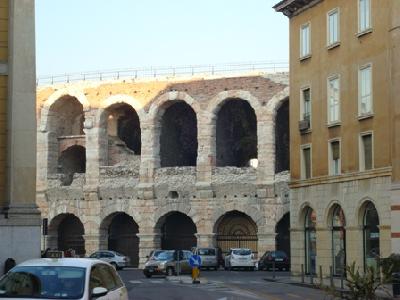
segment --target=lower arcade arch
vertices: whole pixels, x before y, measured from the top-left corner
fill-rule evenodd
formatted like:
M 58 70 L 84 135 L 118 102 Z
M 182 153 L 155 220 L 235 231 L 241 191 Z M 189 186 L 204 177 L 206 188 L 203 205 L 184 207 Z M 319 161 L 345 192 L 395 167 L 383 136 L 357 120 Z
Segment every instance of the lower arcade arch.
M 107 249 L 115 251 L 125 255 L 130 258 L 130 265 L 138 268 L 139 262 L 139 239 L 137 235 L 139 232 L 139 227 L 132 217 L 125 213 L 121 212 L 120 213 L 116 213 L 109 216 L 103 221 L 101 228 L 102 233 L 101 233 L 107 242 Z
M 74 250 L 76 255 L 80 256 L 84 256 L 86 254 L 85 245 L 84 234 L 85 234 L 83 225 L 79 218 L 72 214 L 63 214 L 54 218 L 50 224 L 49 233 L 53 238 L 57 235 L 57 249 L 63 251 L 70 250 L 70 249 Z M 53 246 L 54 249 L 54 245 L 49 245 L 49 247 Z
M 196 247 L 197 243 L 196 232 L 197 234 L 197 228 L 196 226 L 190 217 L 180 212 L 175 211 L 167 214 L 159 219 L 158 223 L 156 227 L 160 232 L 161 236 L 161 249 L 168 250 L 191 250 L 192 247 Z
M 275 238 L 276 250 L 279 250 L 285 252 L 290 258 L 290 213 L 286 213 L 280 220 L 276 225 L 276 234 Z
M 258 241 L 257 233 L 258 229 L 256 223 L 249 216 L 244 213 L 235 210 L 226 213 L 219 218 L 216 223 L 214 229 L 215 234 L 216 232 L 216 242 L 217 246 L 221 249 L 224 254 L 228 253 L 230 248 L 247 248 L 251 249 L 255 253 L 259 252 L 257 247 Z

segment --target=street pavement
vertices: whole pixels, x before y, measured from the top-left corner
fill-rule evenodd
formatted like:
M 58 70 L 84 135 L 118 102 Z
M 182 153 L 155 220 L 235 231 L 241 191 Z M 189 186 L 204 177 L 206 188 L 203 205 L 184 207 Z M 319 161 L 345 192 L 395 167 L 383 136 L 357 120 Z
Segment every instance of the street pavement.
M 267 281 L 272 278 L 272 272 L 260 271 L 202 271 L 200 275 L 201 284 L 192 284 L 191 279 L 188 275 L 165 277 L 161 276 L 149 278 L 145 278 L 141 270 L 133 269 L 126 269 L 119 272 L 127 287 L 129 294 L 129 299 L 140 300 L 156 300 L 160 299 L 183 300 L 187 299 L 192 300 L 257 300 L 261 299 L 274 300 L 318 300 L 331 299 L 322 291 L 290 284 Z M 281 278 L 289 276 L 287 272 L 277 272 L 276 275 Z

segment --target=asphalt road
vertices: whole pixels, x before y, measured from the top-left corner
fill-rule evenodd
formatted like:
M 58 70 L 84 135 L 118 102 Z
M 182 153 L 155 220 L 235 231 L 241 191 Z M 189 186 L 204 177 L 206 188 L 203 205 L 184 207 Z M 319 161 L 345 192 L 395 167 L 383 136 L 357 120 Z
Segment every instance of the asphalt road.
M 119 272 L 127 287 L 129 292 L 129 299 L 140 300 L 156 300 L 160 299 L 183 300 L 187 299 L 192 300 L 255 300 L 259 299 L 278 300 L 319 300 L 330 299 L 321 291 L 309 288 L 300 287 L 295 285 L 272 282 L 265 280 L 272 277 L 271 272 L 261 271 L 201 271 L 200 284 L 192 284 L 189 276 L 185 275 L 168 277 L 153 277 L 149 279 L 144 277 L 141 270 L 128 269 Z M 288 276 L 286 272 L 281 272 L 276 275 L 283 277 Z

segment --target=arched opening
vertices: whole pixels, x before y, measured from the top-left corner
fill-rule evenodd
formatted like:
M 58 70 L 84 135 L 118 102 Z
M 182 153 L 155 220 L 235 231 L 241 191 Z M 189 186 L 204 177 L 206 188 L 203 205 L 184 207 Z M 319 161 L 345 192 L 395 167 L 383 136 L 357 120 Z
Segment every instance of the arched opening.
M 82 223 L 79 218 L 71 214 L 66 214 L 59 224 L 57 231 L 58 237 L 58 249 L 63 251 L 71 249 L 75 250 L 75 253 L 80 256 L 84 256 L 86 252 L 85 249 L 85 242 L 83 237 L 84 235 L 84 227 Z
M 230 248 L 248 248 L 252 250 L 252 252 L 257 253 L 257 244 L 258 240 L 257 233 L 257 226 L 255 222 L 247 215 L 241 212 L 235 210 L 226 213 L 218 219 L 216 223 L 214 228 L 214 232 L 216 232 L 216 238 L 217 246 L 221 249 L 224 254 L 228 253 Z
M 372 202 L 368 202 L 365 206 L 364 210 L 363 223 L 364 259 L 364 268 L 371 267 L 377 268 L 377 260 L 380 255 L 380 241 L 379 218 L 377 210 Z
M 222 167 L 227 166 L 242 167 L 249 166 L 252 159 L 257 159 L 257 119 L 254 110 L 247 101 L 238 99 L 231 99 L 226 101 L 218 111 L 216 125 L 216 165 Z
M 304 223 L 305 239 L 305 268 L 306 274 L 316 274 L 316 257 L 317 253 L 316 242 L 316 214 L 314 210 L 309 207 L 306 210 Z
M 197 229 L 194 223 L 191 218 L 184 214 L 179 212 L 172 212 L 162 217 L 158 222 L 158 227 L 161 232 L 161 248 L 167 250 L 189 250 L 197 245 L 197 240 L 195 234 L 197 233 Z
M 197 119 L 196 114 L 192 108 L 188 104 L 183 101 L 177 101 L 167 108 L 166 109 L 161 119 L 160 148 L 160 159 L 161 167 L 190 166 L 196 166 L 198 142 L 197 137 Z
M 84 126 L 84 113 L 82 104 L 74 97 L 67 95 L 65 95 L 53 103 L 49 108 L 48 117 L 47 129 L 49 133 L 47 145 L 48 155 L 48 174 L 55 174 L 59 172 L 59 165 L 60 155 L 63 150 L 74 144 L 81 145 L 85 145 Z
M 290 258 L 290 213 L 286 213 L 277 224 L 276 227 L 276 235 L 275 239 L 276 245 L 276 250 L 279 250 L 285 252 Z
M 345 243 L 346 236 L 345 225 L 346 227 L 345 216 L 343 210 L 339 205 L 334 205 L 332 212 L 331 220 L 332 240 L 332 255 L 333 263 L 332 261 L 334 276 L 341 276 L 345 274 L 346 260 L 346 241 Z
M 289 162 L 290 160 L 290 145 L 289 141 L 290 137 L 289 116 L 289 100 L 285 100 L 282 104 L 278 109 L 276 113 L 275 128 L 275 172 L 277 173 L 291 169 L 290 168 Z
M 129 257 L 131 262 L 131 266 L 137 267 L 139 263 L 139 239 L 137 235 L 139 232 L 139 228 L 137 223 L 133 219 L 133 218 L 125 213 L 118 213 L 112 217 L 112 219 L 108 227 L 108 249 L 116 251 L 125 255 Z
M 139 116 L 135 110 L 130 105 L 123 103 L 118 103 L 112 105 L 106 109 L 105 114 L 107 127 L 108 147 L 108 165 L 114 165 L 120 162 L 125 161 L 131 156 L 141 154 L 141 132 Z
M 75 145 L 68 148 L 62 152 L 59 158 L 58 165 L 58 172 L 64 175 L 63 179 L 62 181 L 63 185 L 69 185 L 72 183 L 74 174 L 77 173 L 85 173 L 86 169 L 86 152 L 84 147 L 77 145 Z

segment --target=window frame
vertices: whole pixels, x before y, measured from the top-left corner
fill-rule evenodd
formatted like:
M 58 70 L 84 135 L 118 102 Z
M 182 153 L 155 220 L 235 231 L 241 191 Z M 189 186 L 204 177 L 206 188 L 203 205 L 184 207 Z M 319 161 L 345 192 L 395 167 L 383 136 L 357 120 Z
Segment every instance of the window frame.
M 375 166 L 374 165 L 374 138 L 373 131 L 364 131 L 366 132 L 361 132 L 359 135 L 359 171 L 361 172 L 373 170 Z M 371 135 L 371 169 L 366 170 L 365 167 L 365 150 L 363 141 L 363 137 L 368 135 Z
M 336 138 L 328 140 L 328 163 L 329 175 L 332 176 L 338 176 L 342 174 L 342 151 L 341 138 Z M 334 142 L 338 142 L 339 144 L 339 156 L 338 169 L 338 173 L 336 174 L 332 171 L 334 171 L 334 162 L 333 158 L 332 145 Z
M 300 148 L 300 154 L 301 158 L 300 163 L 300 176 L 301 180 L 307 180 L 312 178 L 312 145 L 310 144 L 302 144 Z M 304 154 L 304 150 L 307 150 L 305 149 L 309 149 L 310 153 L 310 175 L 307 179 L 306 175 L 306 172 Z
M 300 24 L 300 44 L 299 42 L 300 50 L 300 60 L 303 60 L 308 58 L 311 57 L 311 22 L 309 21 L 305 23 L 304 22 L 301 26 Z M 304 28 L 308 28 L 308 39 L 307 48 L 308 52 L 307 53 L 303 53 L 303 43 L 304 45 L 303 36 L 303 30 Z
M 372 7 L 371 0 L 357 0 L 357 4 L 358 18 L 357 22 L 358 22 L 357 26 L 358 30 L 357 36 L 361 36 L 367 33 L 372 32 L 372 15 L 371 10 L 372 12 Z M 364 27 L 366 28 L 361 28 L 361 1 L 368 1 L 368 7 L 369 11 L 368 20 L 368 26 Z
M 373 103 L 374 103 L 373 98 L 373 93 L 374 95 L 373 88 L 373 64 L 370 62 L 359 66 L 358 71 L 358 116 L 361 117 L 370 116 L 374 114 Z M 362 71 L 366 70 L 367 69 L 371 70 L 370 71 L 370 111 L 363 113 L 362 110 L 362 84 L 361 75 Z
M 328 49 L 331 49 L 335 47 L 340 45 L 340 8 L 338 7 L 335 8 L 327 12 L 327 45 Z M 335 29 L 337 30 L 337 38 L 336 40 L 331 42 L 330 39 L 331 28 L 330 25 L 330 17 L 335 14 L 337 14 L 337 25 Z
M 333 74 L 327 77 L 327 89 L 326 93 L 327 97 L 327 122 L 328 126 L 335 125 L 337 125 L 341 123 L 341 78 L 340 74 Z M 338 80 L 338 98 L 339 96 L 338 103 L 338 115 L 337 120 L 331 120 L 330 113 L 331 113 L 330 92 L 330 82 L 333 80 Z
M 309 85 L 305 85 L 300 88 L 300 113 L 299 120 L 302 121 L 306 119 L 305 116 L 305 106 L 304 95 L 304 91 L 309 90 L 309 98 L 310 96 L 309 105 L 309 118 L 310 126 L 309 130 L 311 129 L 312 119 L 312 92 L 311 85 L 307 84 Z

